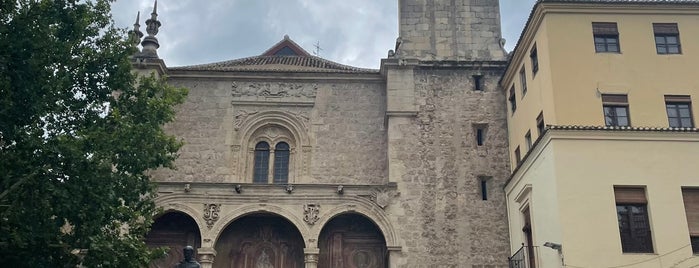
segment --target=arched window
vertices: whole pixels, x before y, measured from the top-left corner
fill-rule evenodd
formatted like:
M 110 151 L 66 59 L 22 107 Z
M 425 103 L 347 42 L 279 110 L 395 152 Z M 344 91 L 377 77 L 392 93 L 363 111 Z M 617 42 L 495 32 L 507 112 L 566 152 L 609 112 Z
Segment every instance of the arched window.
M 268 143 L 263 141 L 258 143 L 255 147 L 254 156 L 254 168 L 253 183 L 265 184 L 268 183 L 268 175 L 269 163 L 270 147 Z
M 275 149 L 274 160 L 274 167 L 273 171 L 274 176 L 273 181 L 276 184 L 284 184 L 288 183 L 289 166 L 290 148 L 288 144 L 284 142 L 276 143 Z

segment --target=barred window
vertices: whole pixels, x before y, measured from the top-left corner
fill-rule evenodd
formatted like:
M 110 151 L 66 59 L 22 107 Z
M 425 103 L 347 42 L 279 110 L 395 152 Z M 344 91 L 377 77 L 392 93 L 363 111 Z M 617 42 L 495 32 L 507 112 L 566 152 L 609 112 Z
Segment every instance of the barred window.
M 622 251 L 625 253 L 653 253 L 653 249 L 650 224 L 648 216 L 647 206 L 647 202 L 644 188 L 638 188 L 614 187 L 618 224 L 621 239 Z

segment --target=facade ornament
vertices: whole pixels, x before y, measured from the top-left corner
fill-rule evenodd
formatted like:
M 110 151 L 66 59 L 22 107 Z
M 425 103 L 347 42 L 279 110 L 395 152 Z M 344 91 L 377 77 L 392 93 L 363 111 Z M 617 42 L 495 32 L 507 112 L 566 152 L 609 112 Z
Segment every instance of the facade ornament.
M 141 52 L 139 51 L 138 50 L 138 46 L 141 42 L 141 38 L 142 38 L 144 34 L 140 31 L 140 23 L 139 25 L 140 17 L 140 10 L 137 14 L 137 17 L 135 22 L 133 26 L 133 30 L 129 31 L 129 33 L 132 37 L 134 42 L 133 45 L 137 50 L 137 52 Z
M 208 228 L 211 229 L 216 221 L 219 219 L 219 215 L 221 204 L 204 204 L 204 215 L 203 217 L 206 222 Z
M 234 130 L 238 131 L 247 118 L 258 113 L 257 111 L 251 112 L 249 112 L 245 110 L 241 110 L 237 112 L 237 113 L 234 117 Z
M 293 192 L 294 188 L 294 186 L 290 184 L 288 185 L 286 185 L 285 189 L 288 194 L 291 194 Z
M 381 208 L 384 209 L 390 204 L 391 200 L 392 199 L 398 195 L 398 194 L 393 191 L 381 188 L 379 189 L 375 189 L 371 194 L 370 199 L 375 203 Z
M 256 96 L 274 98 L 290 97 L 303 98 L 315 98 L 318 88 L 317 84 L 307 85 L 309 84 L 291 83 L 251 83 L 243 85 L 240 85 L 235 82 L 231 84 L 231 95 L 234 97 Z
M 319 219 L 320 209 L 320 204 L 309 203 L 304 205 L 304 215 L 303 220 L 310 225 L 314 225 Z
M 187 183 L 188 184 L 184 184 L 184 192 L 188 193 L 189 192 L 191 191 L 191 184 Z
M 155 37 L 157 34 L 161 25 L 161 22 L 157 20 L 157 0 L 155 0 L 153 10 L 151 14 L 151 18 L 146 21 L 146 32 L 149 34 L 143 40 L 141 44 L 143 48 L 142 56 L 147 57 L 151 57 L 158 58 L 157 51 L 159 47 L 159 43 L 157 38 Z

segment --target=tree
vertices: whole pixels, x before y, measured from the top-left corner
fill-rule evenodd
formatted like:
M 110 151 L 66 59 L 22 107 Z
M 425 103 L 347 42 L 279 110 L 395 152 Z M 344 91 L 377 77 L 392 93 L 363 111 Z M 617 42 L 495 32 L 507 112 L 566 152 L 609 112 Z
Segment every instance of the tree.
M 147 171 L 161 167 L 171 167 L 182 142 L 163 132 L 162 125 L 173 120 L 175 104 L 183 103 L 187 89 L 175 88 L 152 76 L 136 80 L 129 58 L 135 51 L 124 30 L 116 29 L 110 19 L 110 0 L 0 0 L 0 263 L 5 267 L 75 267 L 79 262 L 88 267 L 144 267 L 158 252 L 147 249 L 143 240 L 156 212 L 154 201 L 154 188 Z

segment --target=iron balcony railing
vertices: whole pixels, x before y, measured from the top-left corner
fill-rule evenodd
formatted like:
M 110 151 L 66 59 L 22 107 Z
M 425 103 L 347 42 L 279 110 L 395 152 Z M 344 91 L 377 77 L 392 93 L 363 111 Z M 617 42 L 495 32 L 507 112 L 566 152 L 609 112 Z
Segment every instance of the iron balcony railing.
M 510 257 L 508 259 L 509 264 L 509 268 L 536 268 L 537 259 L 536 257 L 538 254 L 538 246 L 529 246 L 521 245 L 523 246 Z

